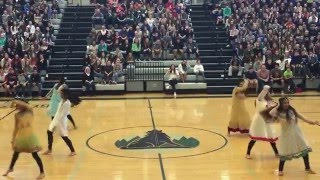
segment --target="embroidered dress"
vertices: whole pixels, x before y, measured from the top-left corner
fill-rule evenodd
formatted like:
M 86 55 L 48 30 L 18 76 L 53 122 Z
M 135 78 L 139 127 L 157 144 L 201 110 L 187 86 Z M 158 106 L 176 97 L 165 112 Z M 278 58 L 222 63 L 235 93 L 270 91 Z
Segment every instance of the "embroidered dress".
M 229 122 L 228 131 L 228 132 L 232 132 L 249 133 L 250 122 L 251 122 L 250 116 L 247 110 L 245 102 L 244 91 L 247 89 L 248 85 L 248 81 L 245 81 L 245 82 L 242 87 L 236 87 L 233 89 L 232 98 L 231 117 Z M 243 95 L 243 97 L 239 96 L 242 95 Z
M 55 84 L 52 91 L 52 95 L 50 99 L 48 108 L 48 112 L 47 112 L 50 117 L 54 117 L 54 116 L 56 113 L 58 109 L 59 104 L 61 100 L 60 94 L 57 87 L 58 86 L 58 82 L 57 84 Z
M 267 123 L 265 117 L 263 117 L 261 112 L 263 112 L 267 110 L 269 106 L 267 101 L 264 98 L 268 91 L 264 90 L 262 90 L 266 92 L 261 92 L 259 96 L 256 100 L 256 112 L 252 120 L 250 127 L 249 133 L 250 137 L 252 140 L 261 141 L 274 142 L 278 140 L 278 138 L 275 134 L 274 130 L 271 126 L 270 123 Z
M 296 117 L 292 110 L 289 110 L 289 114 L 290 120 L 286 120 L 286 114 L 284 113 L 280 113 L 279 117 L 282 118 L 281 123 L 281 134 L 280 134 L 278 143 L 280 159 L 283 160 L 292 160 L 293 158 L 297 158 L 302 157 L 306 155 L 310 152 L 312 152 L 311 148 L 307 143 L 301 130 L 296 119 Z
M 18 112 L 15 116 L 15 130 L 17 133 L 14 140 L 13 145 L 13 150 L 17 152 L 20 152 L 31 153 L 40 151 L 42 148 L 37 137 L 33 131 L 32 123 L 33 119 L 33 115 L 32 111 L 25 111 L 23 112 Z

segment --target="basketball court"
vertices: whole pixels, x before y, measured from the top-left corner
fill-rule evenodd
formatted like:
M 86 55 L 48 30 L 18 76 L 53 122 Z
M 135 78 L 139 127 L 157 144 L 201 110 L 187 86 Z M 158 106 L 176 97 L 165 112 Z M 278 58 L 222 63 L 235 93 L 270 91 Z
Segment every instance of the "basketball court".
M 71 108 L 71 113 L 78 126 L 77 130 L 70 129 L 69 135 L 76 149 L 77 155 L 73 157 L 68 156 L 69 152 L 68 148 L 56 133 L 54 137 L 53 152 L 52 156 L 41 156 L 45 169 L 46 179 L 55 180 L 69 179 L 84 180 L 90 179 L 133 180 L 204 180 L 219 179 L 223 180 L 258 179 L 305 179 L 312 180 L 320 179 L 320 144 L 319 135 L 320 127 L 307 125 L 301 121 L 300 126 L 313 150 L 310 156 L 311 167 L 319 174 L 311 175 L 305 173 L 302 158 L 285 163 L 284 177 L 278 177 L 276 171 L 278 167 L 278 159 L 274 156 L 270 143 L 257 142 L 252 151 L 252 160 L 245 159 L 245 152 L 250 138 L 246 135 L 237 135 L 227 136 L 227 129 L 231 107 L 231 97 L 205 97 L 193 98 L 189 97 L 173 99 L 161 95 L 152 97 L 114 98 L 103 100 L 84 100 L 79 106 Z M 12 114 L 0 121 L 0 171 L 2 175 L 8 168 L 12 154 L 10 142 L 14 124 Z M 32 158 L 31 154 L 21 154 L 14 171 L 9 177 L 0 177 L 0 179 L 13 179 L 17 180 L 34 179 L 39 173 L 37 165 Z M 48 101 L 31 101 L 30 105 L 34 106 L 35 118 L 34 125 L 44 149 L 46 149 L 47 137 L 46 131 L 51 119 L 45 114 Z M 320 120 L 320 97 L 293 97 L 291 103 L 301 113 L 313 120 Z M 252 116 L 254 112 L 254 98 L 247 98 L 247 106 Z M 12 110 L 8 108 L 0 108 L 0 118 Z M 275 124 L 277 132 L 279 132 L 279 125 Z

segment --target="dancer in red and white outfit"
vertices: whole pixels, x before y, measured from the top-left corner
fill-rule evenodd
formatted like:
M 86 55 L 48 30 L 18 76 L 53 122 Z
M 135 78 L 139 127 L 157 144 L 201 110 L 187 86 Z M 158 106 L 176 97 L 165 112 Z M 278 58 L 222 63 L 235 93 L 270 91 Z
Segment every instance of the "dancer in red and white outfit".
M 251 140 L 248 145 L 248 147 L 246 157 L 247 159 L 251 159 L 250 152 L 251 154 L 251 150 L 254 145 L 256 141 L 263 141 L 270 142 L 271 145 L 276 155 L 277 156 L 278 156 L 278 152 L 275 141 L 276 142 L 278 138 L 275 134 L 268 121 L 269 118 L 273 118 L 269 115 L 270 110 L 274 108 L 274 107 L 278 104 L 274 102 L 270 96 L 270 86 L 264 86 L 263 90 L 261 91 L 256 100 L 256 112 L 253 118 L 250 126 L 249 133 Z

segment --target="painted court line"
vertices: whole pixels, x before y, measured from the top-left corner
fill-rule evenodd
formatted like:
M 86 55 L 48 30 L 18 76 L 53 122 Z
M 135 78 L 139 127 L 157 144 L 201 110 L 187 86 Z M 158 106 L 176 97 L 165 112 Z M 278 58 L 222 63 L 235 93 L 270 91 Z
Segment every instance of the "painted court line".
M 160 153 L 158 153 L 159 161 L 161 170 L 162 178 L 164 180 L 166 180 L 166 176 L 165 175 L 163 163 L 162 158 Z

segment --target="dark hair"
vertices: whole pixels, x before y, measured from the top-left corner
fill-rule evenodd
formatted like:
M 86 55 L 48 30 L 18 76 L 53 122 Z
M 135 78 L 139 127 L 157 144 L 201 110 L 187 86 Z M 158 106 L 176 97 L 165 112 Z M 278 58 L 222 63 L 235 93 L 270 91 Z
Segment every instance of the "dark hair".
M 61 92 L 63 97 L 61 98 L 65 99 L 68 99 L 69 95 L 69 89 L 63 88 L 62 87 Z
M 283 105 L 284 101 L 287 101 L 285 100 L 289 101 L 290 100 L 286 97 L 282 97 L 280 98 L 279 99 L 279 106 L 277 110 L 281 113 L 281 112 L 285 112 L 286 114 L 286 120 L 288 121 L 292 120 L 291 119 L 289 114 L 290 110 L 294 113 L 295 117 L 295 122 L 297 119 L 297 112 L 290 104 L 287 110 L 284 109 Z

